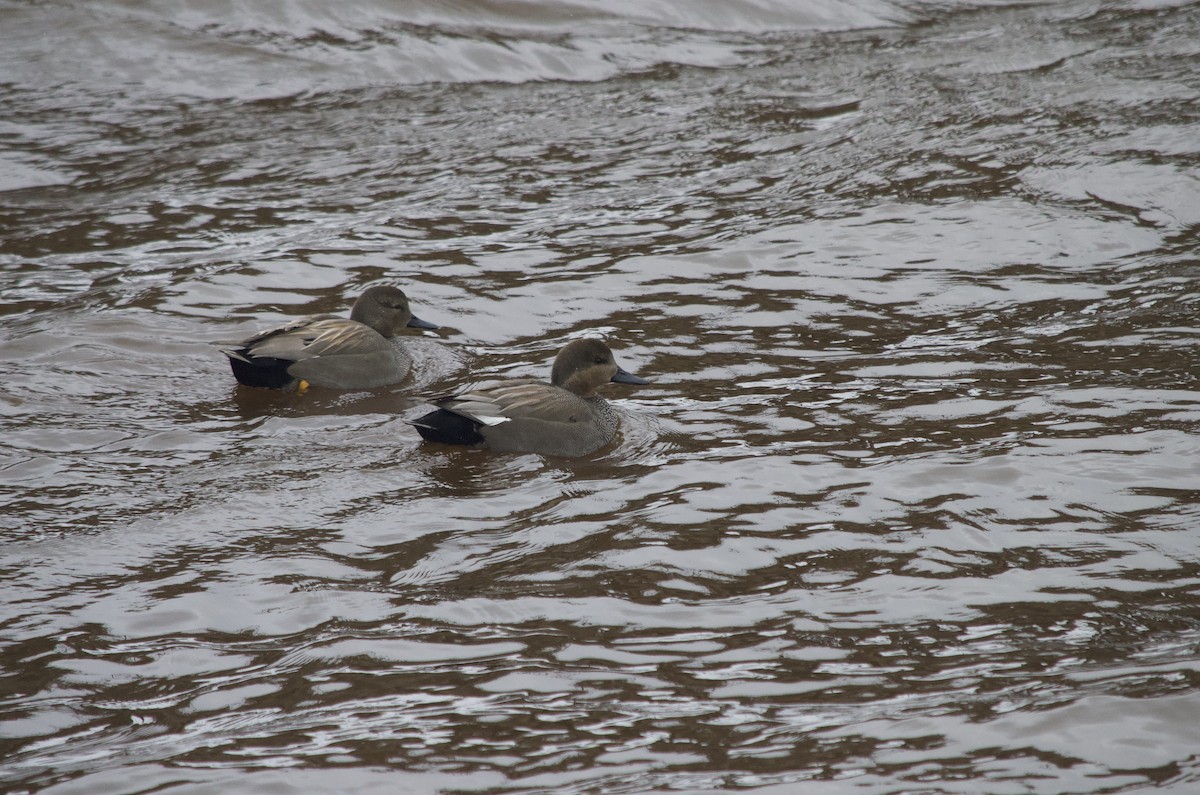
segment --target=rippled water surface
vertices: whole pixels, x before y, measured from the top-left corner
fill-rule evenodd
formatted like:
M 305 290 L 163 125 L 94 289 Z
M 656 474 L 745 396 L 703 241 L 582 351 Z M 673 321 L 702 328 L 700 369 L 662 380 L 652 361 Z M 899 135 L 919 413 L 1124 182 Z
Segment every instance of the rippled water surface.
M 303 3 L 297 0 L 0 1 L 0 790 L 65 793 L 1099 793 L 1200 791 L 1200 257 L 1200 4 L 1152 0 L 993 4 L 882 1 Z M 654 383 L 607 389 L 623 419 L 615 444 L 582 460 L 423 445 L 408 424 L 429 397 L 489 376 L 543 375 L 564 340 L 604 335 L 621 363 Z M 311 312 L 343 312 L 366 285 L 398 282 L 439 331 L 406 336 L 419 370 L 411 383 L 371 391 L 277 394 L 237 387 L 213 343 Z

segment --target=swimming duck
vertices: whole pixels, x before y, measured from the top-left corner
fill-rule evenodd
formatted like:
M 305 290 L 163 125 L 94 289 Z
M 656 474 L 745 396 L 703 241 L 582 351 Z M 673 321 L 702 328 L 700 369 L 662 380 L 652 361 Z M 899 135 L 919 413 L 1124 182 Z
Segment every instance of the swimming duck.
M 466 392 L 438 399 L 433 403 L 439 408 L 411 422 L 425 440 L 458 445 L 481 445 L 497 451 L 567 456 L 582 456 L 598 450 L 612 440 L 617 430 L 618 418 L 612 406 L 597 394 L 597 390 L 609 382 L 644 384 L 651 383 L 617 366 L 610 348 L 599 340 L 590 338 L 571 341 L 556 355 L 549 383 L 532 379 L 521 379 L 486 382 Z
M 218 344 L 229 360 L 234 375 L 239 382 L 248 386 L 305 391 L 309 385 L 345 389 L 377 387 L 401 381 L 411 369 L 411 359 L 403 347 L 390 341 L 402 328 L 437 329 L 436 325 L 413 317 L 406 294 L 396 286 L 370 286 L 355 302 L 348 319 L 331 315 L 320 315 L 297 320 L 256 334 L 244 340 Z

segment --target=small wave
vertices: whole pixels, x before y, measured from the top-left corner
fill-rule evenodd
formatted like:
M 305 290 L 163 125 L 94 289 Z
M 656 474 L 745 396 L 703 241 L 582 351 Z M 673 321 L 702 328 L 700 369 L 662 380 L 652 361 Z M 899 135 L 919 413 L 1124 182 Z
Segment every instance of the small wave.
M 312 4 L 289 0 L 219 3 L 208 0 L 163 0 L 130 6 L 110 0 L 80 8 L 55 4 L 31 6 L 12 11 L 1 66 L 15 84 L 34 90 L 73 84 L 98 93 L 145 92 L 172 96 L 250 100 L 373 86 L 490 82 L 597 81 L 670 64 L 717 67 L 745 62 L 755 34 L 886 27 L 913 21 L 910 12 L 885 0 L 827 0 L 797 4 L 776 0 L 707 0 L 703 2 L 596 2 L 467 0 L 463 2 L 367 2 Z M 38 56 L 56 41 L 76 56 L 48 63 Z

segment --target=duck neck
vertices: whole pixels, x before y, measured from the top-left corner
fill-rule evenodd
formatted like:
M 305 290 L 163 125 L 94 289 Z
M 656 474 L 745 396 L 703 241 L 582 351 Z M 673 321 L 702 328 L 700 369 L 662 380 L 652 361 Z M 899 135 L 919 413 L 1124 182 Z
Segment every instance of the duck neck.
M 385 338 L 392 338 L 404 323 L 396 324 L 392 318 L 384 316 L 372 306 L 364 304 L 360 301 L 355 304 L 351 312 L 350 319 L 372 328 Z
M 590 399 L 597 396 L 597 386 L 584 376 L 584 373 L 577 372 L 565 378 L 554 379 L 551 383 L 586 399 Z

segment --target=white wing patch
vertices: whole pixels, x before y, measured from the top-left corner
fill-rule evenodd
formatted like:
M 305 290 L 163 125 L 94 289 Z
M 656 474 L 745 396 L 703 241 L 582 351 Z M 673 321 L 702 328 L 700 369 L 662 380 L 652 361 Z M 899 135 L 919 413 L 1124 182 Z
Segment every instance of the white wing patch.
M 489 395 L 477 392 L 467 392 L 438 403 L 441 408 L 460 414 L 487 426 L 494 426 L 512 420 L 503 414 L 503 407 Z
M 474 418 L 486 426 L 495 426 L 511 420 L 511 418 L 502 416 L 487 417 L 485 416 L 477 416 Z

